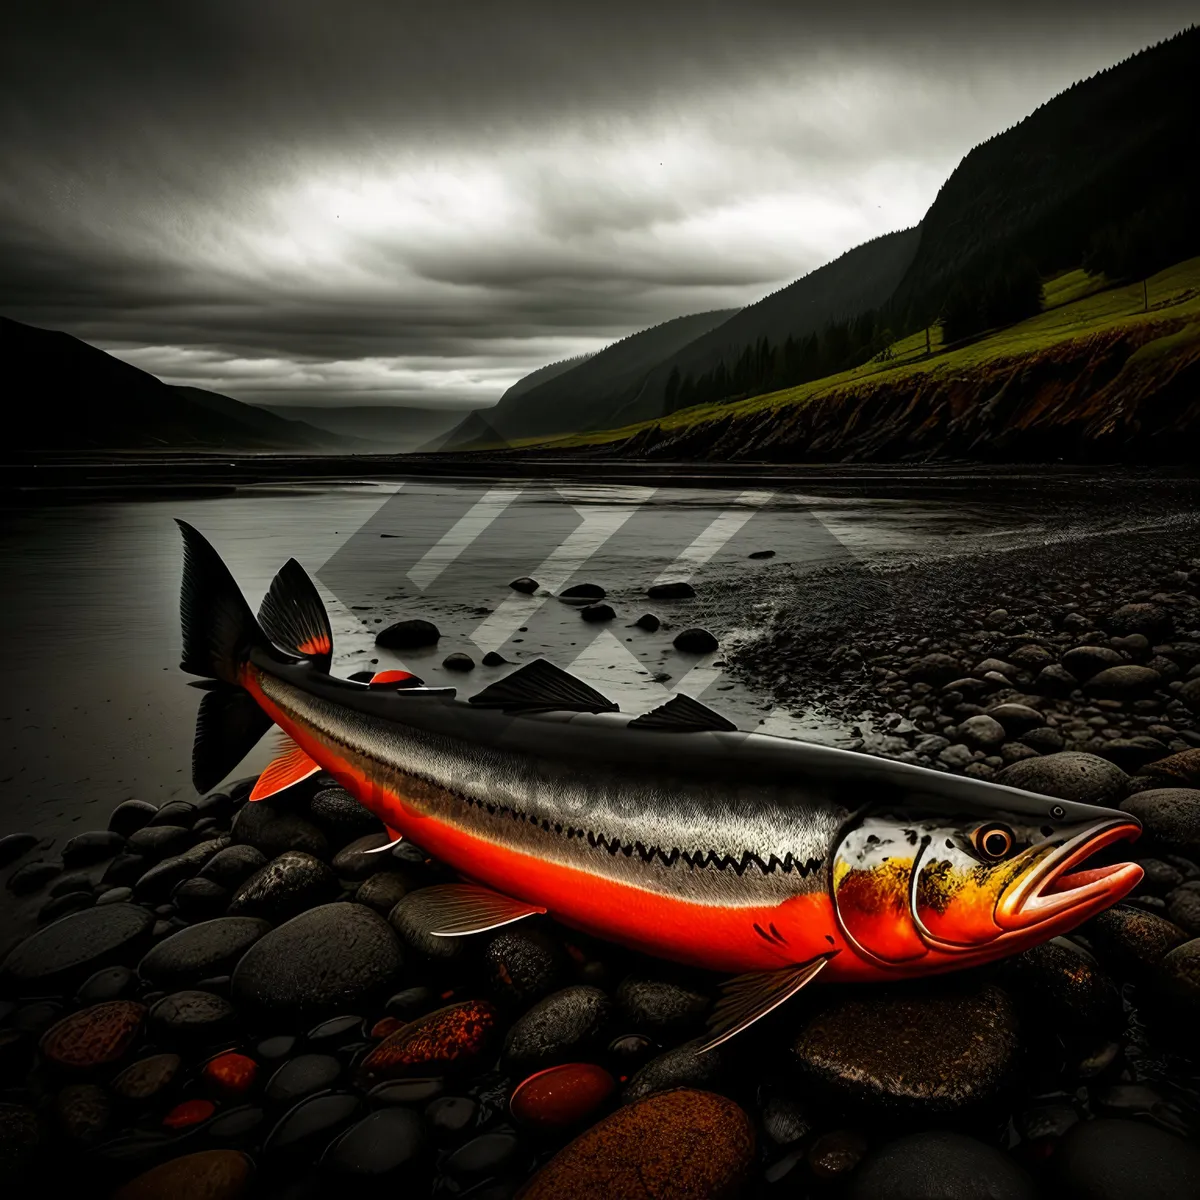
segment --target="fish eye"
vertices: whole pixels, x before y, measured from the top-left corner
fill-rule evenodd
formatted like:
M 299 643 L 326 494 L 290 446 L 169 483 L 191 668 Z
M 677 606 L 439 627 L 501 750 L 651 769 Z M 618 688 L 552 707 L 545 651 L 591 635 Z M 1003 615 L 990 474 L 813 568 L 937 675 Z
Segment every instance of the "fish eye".
M 1008 827 L 998 824 L 980 826 L 972 836 L 972 842 L 976 849 L 984 858 L 995 861 L 1002 859 L 1012 850 L 1016 838 Z

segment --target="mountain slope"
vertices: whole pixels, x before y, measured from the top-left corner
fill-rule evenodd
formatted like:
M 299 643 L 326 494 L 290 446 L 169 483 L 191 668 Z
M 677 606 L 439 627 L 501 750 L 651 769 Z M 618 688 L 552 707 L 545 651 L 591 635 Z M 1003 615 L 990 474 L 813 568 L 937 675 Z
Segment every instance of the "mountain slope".
M 269 405 L 269 411 L 281 417 L 304 422 L 345 440 L 353 441 L 356 452 L 381 454 L 418 452 L 440 446 L 451 430 L 464 420 L 464 410 L 425 408 L 396 405 L 352 405 L 340 406 Z
M 541 369 L 542 380 L 528 389 L 521 386 L 534 377 L 529 375 L 509 389 L 494 408 L 471 414 L 448 439 L 446 448 L 502 443 L 517 438 L 557 434 L 566 431 L 597 429 L 611 423 L 619 407 L 635 398 L 656 365 L 682 347 L 728 319 L 737 310 L 721 310 L 681 317 L 632 335 L 548 378 Z
M 347 447 L 327 432 L 198 388 L 168 386 L 154 376 L 62 332 L 40 329 L 0 316 L 0 358 L 10 374 L 10 413 L 20 417 L 9 422 L 9 448 L 24 452 L 52 452 L 142 448 L 343 450 Z

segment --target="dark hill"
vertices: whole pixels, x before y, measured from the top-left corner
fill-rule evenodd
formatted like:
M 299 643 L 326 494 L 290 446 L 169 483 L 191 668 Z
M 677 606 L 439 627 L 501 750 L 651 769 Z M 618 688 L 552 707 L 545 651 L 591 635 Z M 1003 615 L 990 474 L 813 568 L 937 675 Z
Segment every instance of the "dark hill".
M 580 362 L 571 361 L 567 370 L 546 377 L 547 367 L 515 383 L 494 408 L 471 414 L 450 437 L 445 448 L 490 444 L 513 439 L 603 428 L 611 424 L 617 407 L 636 398 L 654 367 L 693 340 L 728 319 L 737 310 L 719 310 L 675 319 L 627 337 Z M 533 387 L 523 387 L 537 375 L 543 376 Z
M 9 448 L 23 452 L 62 452 L 117 449 L 168 448 L 317 451 L 354 448 L 329 433 L 203 389 L 167 385 L 154 376 L 62 332 L 40 329 L 0 316 L 0 357 L 9 373 L 10 414 Z

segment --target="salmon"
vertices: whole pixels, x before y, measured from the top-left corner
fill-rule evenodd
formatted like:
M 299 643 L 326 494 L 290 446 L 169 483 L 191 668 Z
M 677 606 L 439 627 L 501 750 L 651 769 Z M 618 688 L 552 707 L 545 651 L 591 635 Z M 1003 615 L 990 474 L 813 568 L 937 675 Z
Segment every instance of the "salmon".
M 200 793 L 217 785 L 274 724 L 286 741 L 251 793 L 252 802 L 285 790 L 318 772 L 327 773 L 384 823 L 394 839 L 408 839 L 458 872 L 462 882 L 428 888 L 424 910 L 433 936 L 454 937 L 483 933 L 537 914 L 641 952 L 731 975 L 713 1012 L 703 1049 L 711 1049 L 770 1012 L 812 981 L 870 982 L 940 973 L 989 962 L 1065 933 L 1127 894 L 1143 876 L 1136 863 L 1086 865 L 1099 850 L 1140 833 L 1139 821 L 1123 812 L 1036 794 L 846 750 L 745 731 L 691 696 L 677 694 L 652 712 L 632 717 L 590 685 L 543 658 L 531 660 L 465 700 L 452 688 L 429 688 L 406 671 L 386 671 L 363 683 L 332 675 L 333 640 L 327 613 L 313 582 L 293 558 L 280 570 L 255 617 L 219 555 L 197 530 L 180 520 L 185 550 L 181 604 L 184 671 L 205 680 L 193 754 L 193 782 Z

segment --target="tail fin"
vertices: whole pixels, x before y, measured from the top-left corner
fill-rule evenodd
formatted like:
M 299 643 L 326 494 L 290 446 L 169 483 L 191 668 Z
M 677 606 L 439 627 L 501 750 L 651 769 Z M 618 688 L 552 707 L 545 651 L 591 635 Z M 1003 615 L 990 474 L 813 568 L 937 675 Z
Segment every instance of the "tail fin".
M 236 685 L 239 679 L 239 672 L 253 647 L 265 644 L 267 640 L 232 576 L 214 548 L 195 528 L 181 520 L 176 520 L 184 537 L 185 552 L 181 599 L 181 618 L 183 638 L 183 657 L 179 667 L 187 673 Z
M 320 670 L 328 672 L 332 661 L 332 633 L 327 613 L 314 584 L 302 566 L 293 558 L 288 561 L 276 576 L 260 607 L 259 623 L 274 644 L 291 653 L 310 660 Z
M 252 696 L 238 684 L 239 673 L 252 648 L 268 642 L 230 573 L 211 544 L 188 523 L 177 521 L 184 537 L 185 553 L 181 601 L 183 644 L 182 671 L 216 682 L 198 685 L 207 689 L 198 714 L 193 753 L 193 784 L 198 792 L 207 792 L 230 773 L 274 723 Z

